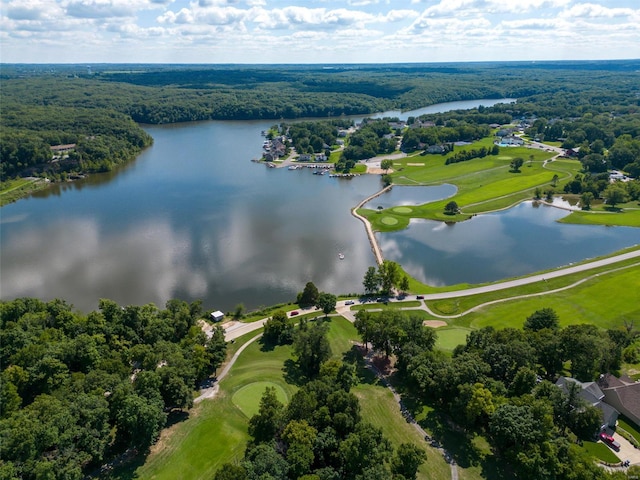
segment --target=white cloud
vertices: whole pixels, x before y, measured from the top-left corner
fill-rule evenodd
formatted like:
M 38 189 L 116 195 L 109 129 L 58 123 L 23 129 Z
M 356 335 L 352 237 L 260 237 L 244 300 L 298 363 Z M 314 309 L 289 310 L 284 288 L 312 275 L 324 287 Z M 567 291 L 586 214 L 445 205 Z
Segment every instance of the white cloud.
M 278 62 L 314 61 L 310 52 L 321 52 L 316 59 L 323 62 L 433 61 L 572 58 L 638 58 L 640 54 L 640 14 L 638 0 L 450 0 L 313 0 L 76 0 L 1 0 L 3 4 L 0 13 L 0 44 L 5 62 L 48 61 L 52 58 L 82 58 L 83 62 L 127 61 L 202 62 L 265 62 L 270 55 Z M 544 37 L 522 49 L 524 32 L 544 32 Z M 268 49 L 279 49 L 278 54 L 264 51 Z M 511 57 L 506 56 L 505 49 L 512 49 Z
M 384 14 L 384 20 L 390 22 L 396 22 L 417 17 L 419 15 L 418 11 L 406 9 L 404 10 L 393 10 L 389 11 L 385 16 Z
M 564 18 L 605 18 L 628 17 L 637 19 L 640 18 L 640 9 L 622 8 L 610 8 L 600 5 L 589 3 L 577 4 L 566 10 L 559 15 Z

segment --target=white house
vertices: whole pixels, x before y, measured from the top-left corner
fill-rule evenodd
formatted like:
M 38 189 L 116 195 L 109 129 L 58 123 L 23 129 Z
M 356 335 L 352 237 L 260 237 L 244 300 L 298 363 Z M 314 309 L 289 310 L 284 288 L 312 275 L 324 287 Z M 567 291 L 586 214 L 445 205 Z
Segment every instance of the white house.
M 212 320 L 215 322 L 221 322 L 224 317 L 224 313 L 218 310 L 211 313 Z

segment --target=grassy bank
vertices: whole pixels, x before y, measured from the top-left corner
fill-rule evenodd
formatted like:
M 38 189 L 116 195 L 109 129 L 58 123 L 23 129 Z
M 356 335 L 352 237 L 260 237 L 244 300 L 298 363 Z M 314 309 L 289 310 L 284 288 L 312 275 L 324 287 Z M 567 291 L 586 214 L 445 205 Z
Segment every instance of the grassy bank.
M 41 179 L 31 178 L 19 178 L 21 179 L 11 180 L 4 182 L 0 185 L 0 207 L 16 201 L 27 196 L 36 191 L 49 187 L 49 182 Z

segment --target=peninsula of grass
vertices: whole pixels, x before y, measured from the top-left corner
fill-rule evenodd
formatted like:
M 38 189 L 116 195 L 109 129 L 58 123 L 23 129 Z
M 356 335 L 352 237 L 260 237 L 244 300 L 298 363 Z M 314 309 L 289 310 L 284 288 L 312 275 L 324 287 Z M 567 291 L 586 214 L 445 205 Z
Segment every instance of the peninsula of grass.
M 640 204 L 637 202 L 630 202 L 626 204 L 617 205 L 615 210 L 606 210 L 604 206 L 588 211 L 576 211 L 558 221 L 561 223 L 591 225 L 640 227 Z
M 374 230 L 382 232 L 396 231 L 406 228 L 413 217 L 449 222 L 464 221 L 478 214 L 509 208 L 523 201 L 533 198 L 538 188 L 542 191 L 551 189 L 561 194 L 561 186 L 581 171 L 580 161 L 562 158 L 550 161 L 553 154 L 542 150 L 536 150 L 523 147 L 503 149 L 504 155 L 489 156 L 455 164 L 445 165 L 445 157 L 438 155 L 411 155 L 394 161 L 395 172 L 391 174 L 395 185 L 429 186 L 447 183 L 454 184 L 459 191 L 452 197 L 409 208 L 401 206 L 392 207 L 384 210 L 374 210 L 363 208 L 357 211 L 370 221 Z M 615 209 L 596 202 L 590 211 L 575 211 L 558 221 L 562 223 L 640 227 L 640 204 L 633 202 L 617 205 Z M 444 207 L 451 199 L 460 206 L 460 213 L 456 215 L 444 214 Z M 518 156 L 526 160 L 519 172 L 512 172 L 509 165 L 512 159 Z M 472 148 L 483 146 L 488 139 L 484 139 L 470 146 Z M 554 178 L 557 174 L 557 179 L 554 187 Z
M 374 210 L 367 208 L 362 208 L 357 211 L 370 221 L 374 230 L 384 232 L 402 229 L 407 227 L 411 218 L 419 218 L 450 222 L 464 221 L 477 214 L 508 208 L 522 201 L 533 198 L 537 189 L 552 188 L 553 183 L 570 181 L 581 169 L 580 161 L 570 160 L 559 160 L 549 161 L 553 154 L 548 152 L 521 147 L 503 149 L 502 155 L 474 159 L 469 161 L 446 165 L 446 157 L 439 155 L 412 155 L 395 161 L 399 166 L 392 175 L 394 185 L 420 185 L 427 186 L 448 183 L 457 186 L 457 193 L 452 197 L 409 208 L 397 206 L 382 210 Z M 458 215 L 448 215 L 444 213 L 445 205 L 453 200 L 458 204 L 460 211 Z M 510 164 L 512 159 L 518 157 L 525 159 L 525 164 L 516 172 L 512 171 Z M 473 148 L 482 146 L 488 142 L 486 138 L 468 147 Z M 420 159 L 421 167 L 415 167 Z

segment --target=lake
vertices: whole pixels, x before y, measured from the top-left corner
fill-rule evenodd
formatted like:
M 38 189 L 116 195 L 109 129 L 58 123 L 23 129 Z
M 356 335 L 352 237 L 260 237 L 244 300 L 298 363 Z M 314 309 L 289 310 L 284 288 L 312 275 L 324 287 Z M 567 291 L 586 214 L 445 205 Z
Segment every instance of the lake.
M 52 188 L 2 208 L 0 235 L 0 293 L 2 300 L 31 295 L 45 300 L 62 297 L 82 311 L 96 310 L 100 298 L 109 298 L 122 305 L 154 303 L 162 307 L 168 299 L 203 300 L 203 308 L 229 311 L 241 302 L 249 309 L 294 300 L 307 281 L 313 281 L 320 290 L 335 293 L 361 292 L 365 270 L 375 262 L 362 224 L 349 214 L 352 207 L 381 188 L 380 176 L 361 176 L 349 180 L 313 175 L 310 170 L 269 169 L 249 160 L 260 155 L 263 139 L 259 133 L 275 122 L 211 122 L 144 127 L 154 138 L 154 145 L 125 167 L 111 173 Z M 477 270 L 487 270 L 491 264 L 506 263 L 505 250 L 513 249 L 525 270 L 534 271 L 551 266 L 541 260 L 532 247 L 520 248 L 518 239 L 507 240 L 511 227 L 503 225 L 490 236 L 495 214 L 448 228 L 440 224 L 420 232 L 417 224 L 381 239 L 387 258 L 400 260 L 408 271 L 437 285 L 475 281 Z M 640 242 L 637 231 L 584 226 L 586 232 L 609 232 L 623 238 L 616 244 L 607 236 L 577 251 L 571 244 L 558 250 L 557 266 L 568 262 L 569 254 L 577 254 L 579 260 Z M 539 228 L 540 222 L 547 222 L 553 231 L 572 232 L 572 226 L 555 224 L 551 215 L 534 216 L 529 228 Z M 497 99 L 430 106 L 437 111 L 497 103 Z M 461 260 L 454 265 L 449 255 L 442 257 L 439 241 L 455 245 Z M 430 229 L 452 231 L 450 238 L 434 241 Z M 477 239 L 472 246 L 454 238 L 454 232 Z M 502 216 L 500 222 L 518 221 L 518 213 Z M 479 225 L 483 236 L 467 232 L 466 227 Z M 386 112 L 381 116 L 398 116 L 396 112 Z M 503 269 L 495 275 L 512 275 Z M 448 196 L 445 188 L 435 195 Z M 416 113 L 403 112 L 404 119 Z M 504 248 L 496 248 L 499 237 Z M 438 272 L 433 265 L 442 263 Z

